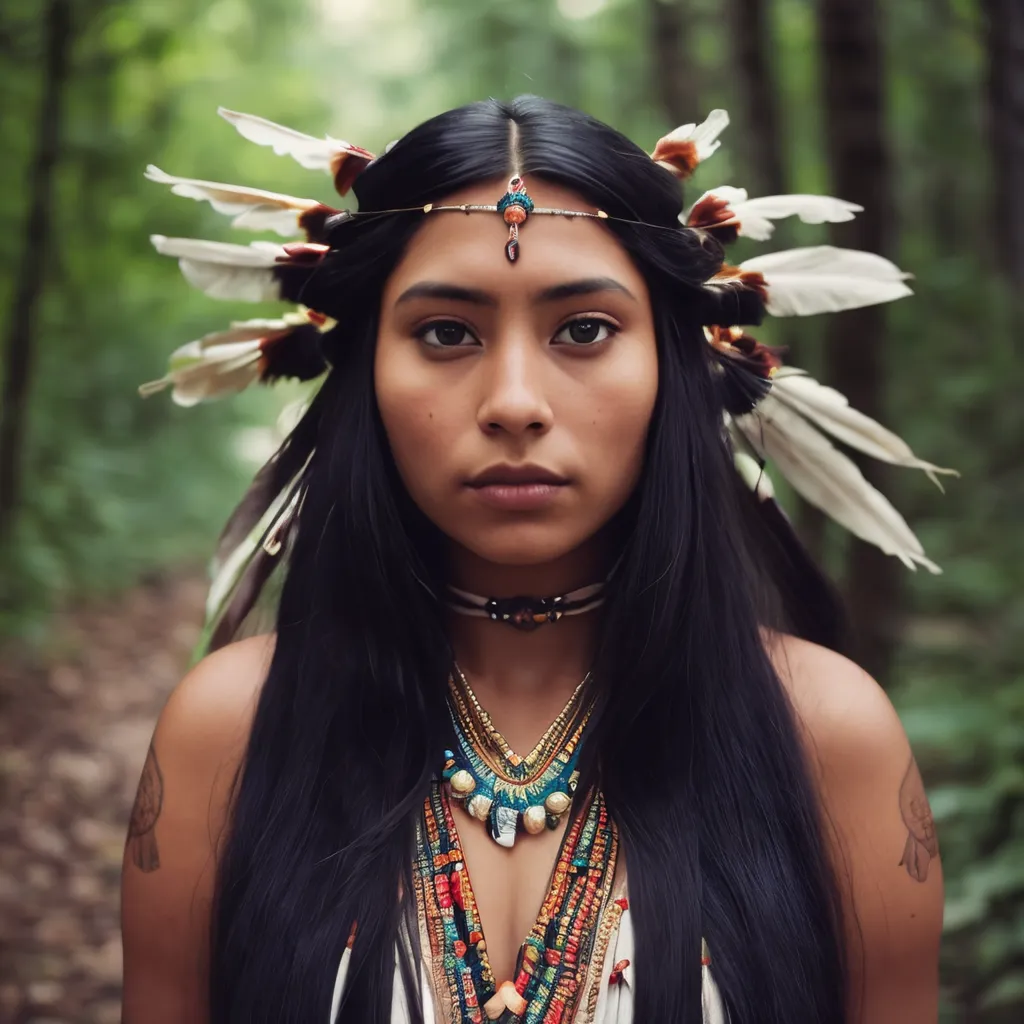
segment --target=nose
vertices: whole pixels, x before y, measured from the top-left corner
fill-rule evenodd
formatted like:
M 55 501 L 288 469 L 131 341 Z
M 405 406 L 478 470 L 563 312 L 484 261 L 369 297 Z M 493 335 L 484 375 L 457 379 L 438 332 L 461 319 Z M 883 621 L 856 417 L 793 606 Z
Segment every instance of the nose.
M 484 356 L 482 370 L 482 391 L 478 411 L 478 425 L 487 434 L 506 433 L 515 437 L 531 433 L 542 434 L 551 428 L 553 415 L 547 396 L 544 354 L 534 340 L 523 337 L 503 339 L 491 347 Z

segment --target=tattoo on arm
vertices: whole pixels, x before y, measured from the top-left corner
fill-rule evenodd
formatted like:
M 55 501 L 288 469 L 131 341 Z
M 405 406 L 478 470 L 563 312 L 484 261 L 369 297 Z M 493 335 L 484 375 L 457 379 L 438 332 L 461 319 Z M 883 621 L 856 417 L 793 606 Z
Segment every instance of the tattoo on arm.
M 919 882 L 926 881 L 931 859 L 937 857 L 939 852 L 934 822 L 922 779 L 915 759 L 912 754 L 900 788 L 899 801 L 901 814 L 908 831 L 908 835 L 901 860 L 898 864 L 905 867 L 909 876 Z
M 152 743 L 148 751 L 131 814 L 128 832 L 128 843 L 133 863 L 144 872 L 151 872 L 159 868 L 160 862 L 155 833 L 155 825 L 162 808 L 163 796 L 163 779 Z

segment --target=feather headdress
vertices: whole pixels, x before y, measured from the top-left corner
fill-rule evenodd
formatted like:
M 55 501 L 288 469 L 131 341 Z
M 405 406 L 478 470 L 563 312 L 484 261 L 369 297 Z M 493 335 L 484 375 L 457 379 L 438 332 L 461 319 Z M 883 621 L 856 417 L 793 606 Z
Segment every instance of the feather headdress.
M 738 473 L 762 502 L 776 500 L 765 462 L 781 473 L 798 493 L 857 536 L 913 567 L 939 572 L 904 519 L 834 442 L 890 464 L 922 470 L 938 485 L 938 475 L 954 472 L 919 459 L 902 439 L 850 406 L 843 395 L 795 368 L 782 366 L 781 352 L 761 344 L 739 325 L 758 321 L 745 315 L 751 308 L 776 316 L 805 316 L 892 301 L 911 294 L 906 273 L 880 255 L 823 245 L 775 252 L 720 267 L 702 286 L 709 299 L 705 332 L 722 385 L 725 425 Z M 176 258 L 187 281 L 214 298 L 301 303 L 305 285 L 329 248 L 327 231 L 362 215 L 305 199 L 252 188 L 171 175 L 151 165 L 145 176 L 232 218 L 233 227 L 302 237 L 290 243 L 257 241 L 244 245 L 152 235 L 157 252 Z M 256 478 L 231 517 L 218 543 L 208 604 L 207 634 L 213 648 L 229 641 L 282 556 L 299 521 L 306 472 L 314 447 L 319 412 L 316 401 Z M 242 321 L 183 345 L 172 354 L 166 376 L 139 388 L 144 396 L 169 387 L 177 404 L 191 405 L 285 377 L 311 381 L 329 371 L 321 340 L 336 324 L 322 313 L 302 307 L 279 318 Z M 725 185 L 705 192 L 680 218 L 681 228 L 709 235 L 726 245 L 742 236 L 759 242 L 771 238 L 776 220 L 794 216 L 807 223 L 846 222 L 862 211 L 859 205 L 828 196 L 790 195 L 749 198 L 745 189 Z M 258 117 L 222 109 L 218 112 L 246 139 L 292 157 L 304 168 L 328 173 L 342 197 L 376 157 L 366 149 L 333 138 L 309 136 Z M 685 124 L 659 139 L 651 160 L 684 180 L 720 147 L 719 136 L 730 121 L 725 110 L 714 110 L 702 124 Z M 532 209 L 528 212 L 609 218 L 605 213 Z M 405 212 L 468 208 L 428 206 Z M 517 225 L 527 214 L 507 215 L 505 219 Z M 526 199 L 517 192 L 510 197 L 526 209 Z M 504 210 L 502 205 L 471 210 Z

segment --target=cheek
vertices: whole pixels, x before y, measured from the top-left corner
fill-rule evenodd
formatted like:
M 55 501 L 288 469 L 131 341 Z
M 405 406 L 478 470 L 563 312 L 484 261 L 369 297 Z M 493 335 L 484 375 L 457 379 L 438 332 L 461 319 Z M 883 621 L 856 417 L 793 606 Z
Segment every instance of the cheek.
M 422 364 L 414 365 L 403 353 L 400 347 L 383 338 L 379 341 L 375 362 L 375 387 L 379 411 L 398 470 L 412 497 L 418 501 L 431 489 L 430 481 L 438 476 L 432 471 L 451 449 L 456 435 L 454 420 L 458 417 L 457 396 L 423 373 Z
M 607 501 L 622 503 L 632 490 L 641 472 L 645 442 L 657 395 L 658 383 L 657 363 L 652 344 L 650 351 L 635 352 L 611 374 L 603 375 L 601 382 L 593 382 L 587 397 L 586 409 L 578 421 L 578 436 L 585 449 L 585 457 L 593 487 L 602 491 Z

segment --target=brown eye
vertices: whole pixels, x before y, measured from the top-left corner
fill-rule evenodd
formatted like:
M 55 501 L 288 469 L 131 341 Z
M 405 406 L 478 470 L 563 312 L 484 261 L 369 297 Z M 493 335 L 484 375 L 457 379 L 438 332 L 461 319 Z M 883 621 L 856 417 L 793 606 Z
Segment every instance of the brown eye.
M 556 340 L 568 341 L 576 345 L 584 346 L 608 340 L 619 329 L 606 320 L 595 318 L 579 318 L 565 325 L 556 336 Z
M 460 323 L 453 321 L 438 321 L 425 325 L 417 331 L 416 335 L 430 347 L 459 347 L 465 339 L 472 337 L 467 327 Z

